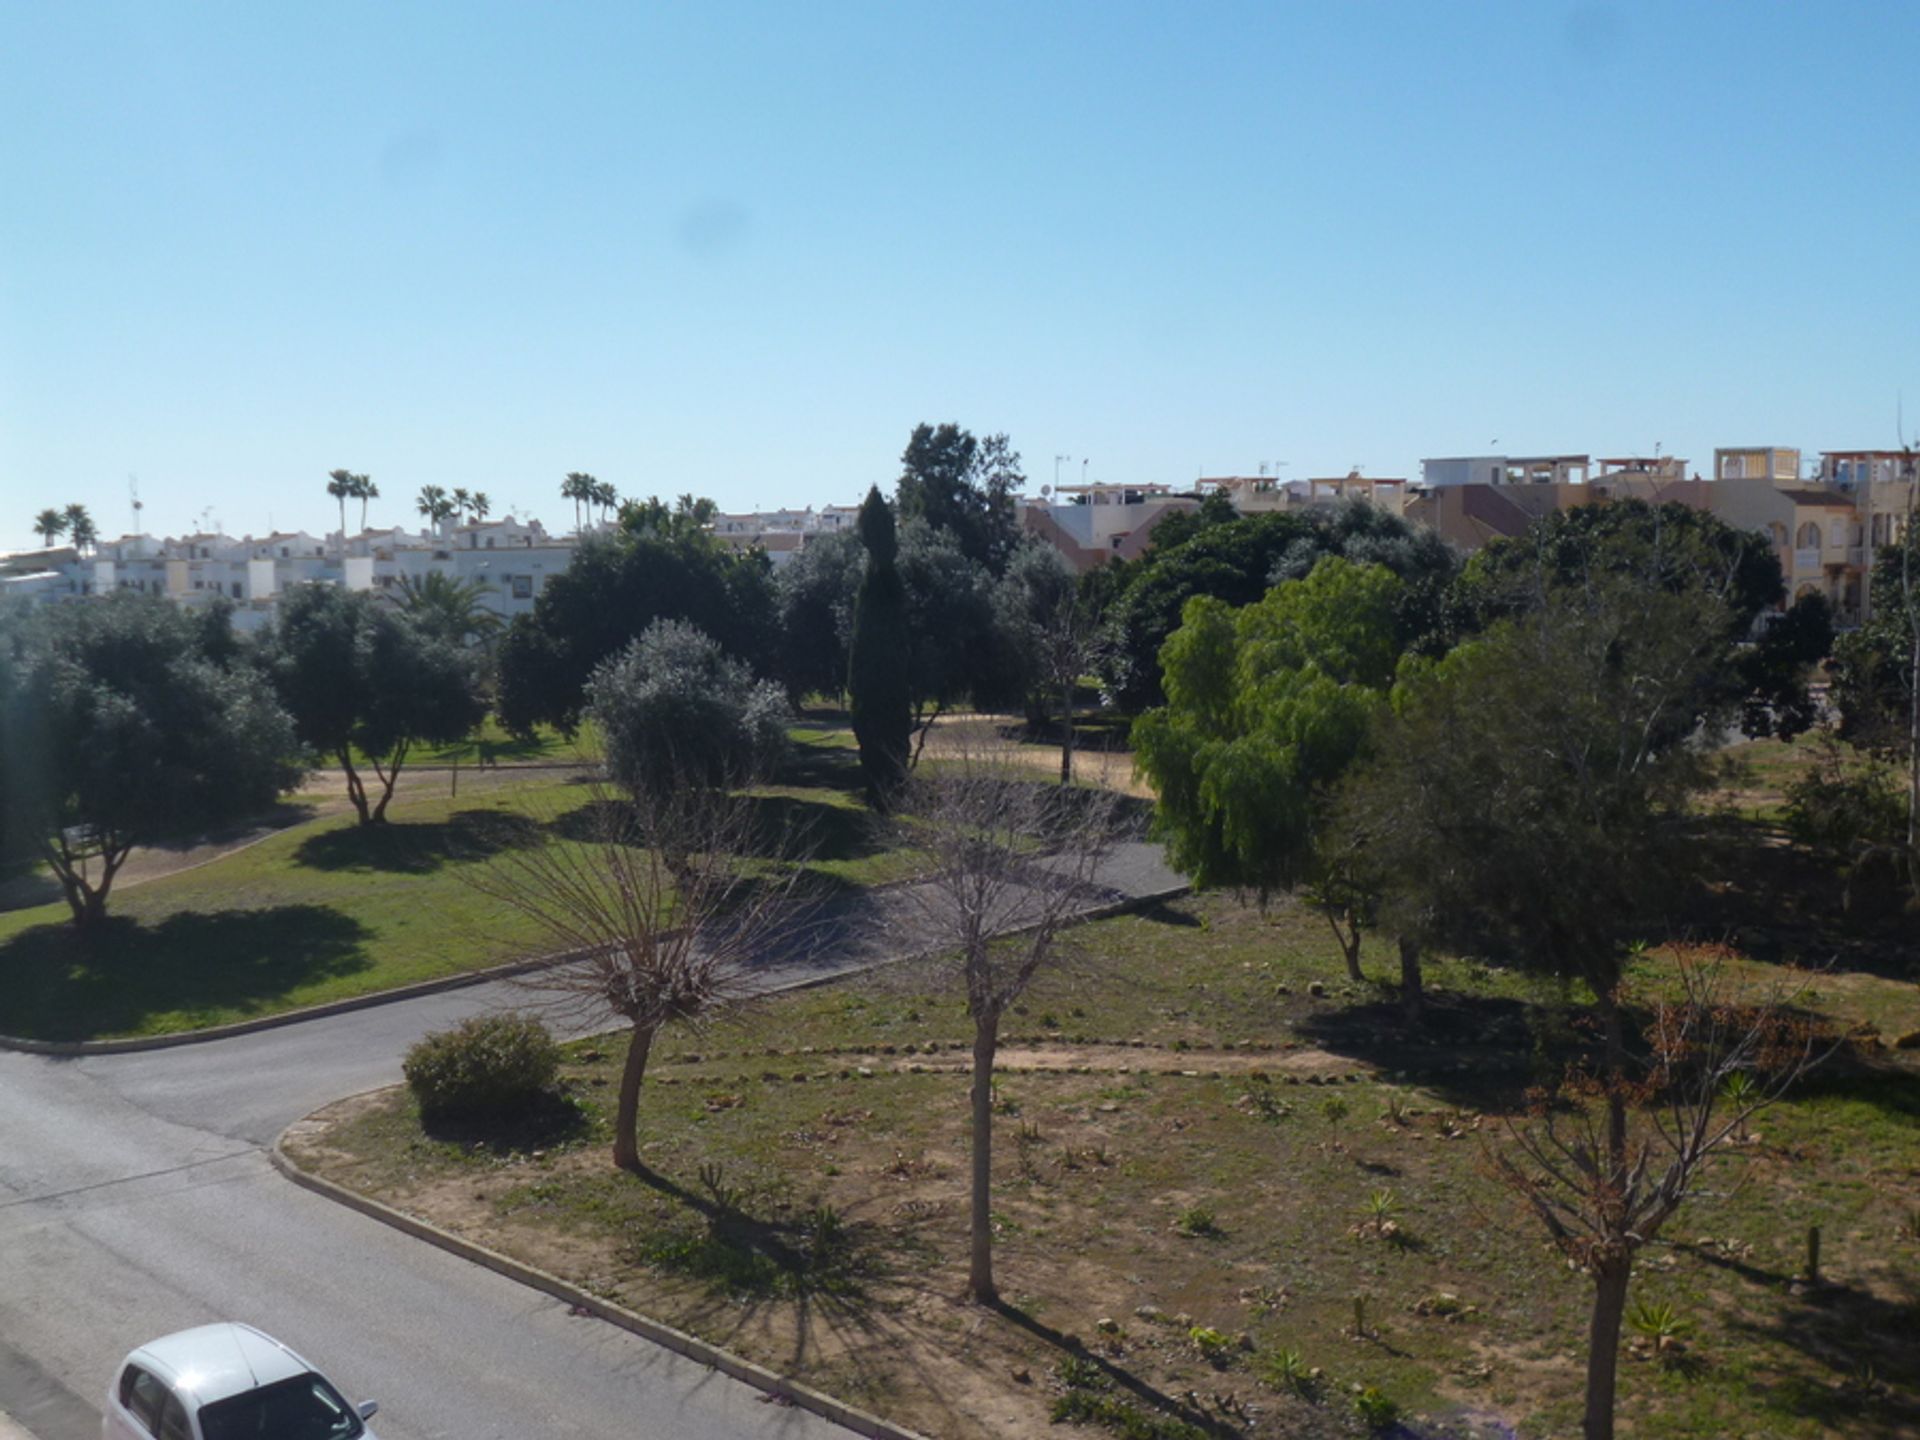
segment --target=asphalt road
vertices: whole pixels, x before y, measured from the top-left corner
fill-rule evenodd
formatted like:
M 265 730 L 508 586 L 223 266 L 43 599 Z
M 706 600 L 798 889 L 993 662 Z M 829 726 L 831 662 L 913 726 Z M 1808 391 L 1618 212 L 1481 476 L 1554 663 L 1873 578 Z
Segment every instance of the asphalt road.
M 765 1435 L 809 1440 L 848 1433 L 805 1412 L 765 1403 L 759 1392 L 594 1319 L 568 1315 L 566 1306 L 293 1186 L 271 1169 L 265 1151 L 285 1126 L 338 1097 L 399 1081 L 401 1054 L 421 1034 L 483 1009 L 526 1003 L 524 991 L 486 985 L 178 1049 L 68 1060 L 0 1053 L 0 1405 L 44 1440 L 90 1440 L 99 1433 L 99 1399 L 124 1352 L 161 1333 L 218 1319 L 247 1320 L 303 1352 L 355 1399 L 378 1398 L 382 1440 L 659 1436 L 682 1440 Z M 1100 879 L 1113 893 L 1139 895 L 1177 884 L 1153 846 L 1131 845 L 1114 854 Z

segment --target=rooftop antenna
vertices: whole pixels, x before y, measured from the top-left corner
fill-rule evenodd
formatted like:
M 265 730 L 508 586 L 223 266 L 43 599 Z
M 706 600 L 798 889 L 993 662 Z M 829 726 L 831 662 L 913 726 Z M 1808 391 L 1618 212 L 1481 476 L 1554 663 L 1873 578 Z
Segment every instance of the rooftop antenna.
M 132 534 L 137 535 L 141 533 L 141 513 L 143 509 L 143 503 L 139 497 L 137 476 L 129 472 L 128 479 L 132 519 Z
M 1057 489 L 1059 484 L 1059 474 L 1061 463 L 1070 462 L 1074 457 L 1067 454 L 1057 453 L 1053 458 L 1055 467 L 1054 488 Z

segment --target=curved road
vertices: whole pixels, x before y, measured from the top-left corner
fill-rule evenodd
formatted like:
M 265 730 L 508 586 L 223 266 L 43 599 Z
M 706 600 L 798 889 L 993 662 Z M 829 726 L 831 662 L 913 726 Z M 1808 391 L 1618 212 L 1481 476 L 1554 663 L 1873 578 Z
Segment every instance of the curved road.
M 217 1319 L 248 1320 L 319 1362 L 355 1399 L 378 1398 L 382 1440 L 659 1436 L 685 1440 L 772 1436 L 809 1440 L 849 1433 L 811 1414 L 766 1403 L 759 1392 L 509 1281 L 294 1186 L 272 1170 L 265 1151 L 284 1127 L 333 1099 L 400 1080 L 400 1057 L 414 1038 L 475 1012 L 528 998 L 503 986 L 480 986 L 172 1050 L 66 1060 L 0 1053 L 0 1405 L 45 1440 L 93 1440 L 101 1393 L 123 1353 L 157 1334 Z M 1147 895 L 1178 885 L 1152 846 L 1126 845 L 1100 875 L 1110 895 Z

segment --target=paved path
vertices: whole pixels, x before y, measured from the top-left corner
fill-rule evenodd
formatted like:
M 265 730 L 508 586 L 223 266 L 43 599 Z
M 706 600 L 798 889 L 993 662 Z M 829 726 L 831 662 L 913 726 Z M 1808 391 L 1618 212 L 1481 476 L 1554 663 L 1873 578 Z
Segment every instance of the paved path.
M 807 1440 L 847 1433 L 809 1414 L 764 1403 L 758 1392 L 425 1245 L 291 1185 L 271 1170 L 264 1150 L 287 1124 L 342 1095 L 398 1081 L 400 1055 L 417 1036 L 475 1012 L 525 1001 L 523 992 L 490 984 L 174 1050 L 67 1060 L 0 1053 L 0 1406 L 44 1440 L 90 1440 L 99 1433 L 98 1399 L 124 1352 L 156 1334 L 217 1319 L 246 1320 L 285 1340 L 325 1367 L 354 1398 L 378 1398 L 382 1440 L 654 1435 L 683 1440 L 765 1435 Z M 1150 845 L 1125 845 L 1099 876 L 1109 897 L 1155 893 L 1178 884 Z

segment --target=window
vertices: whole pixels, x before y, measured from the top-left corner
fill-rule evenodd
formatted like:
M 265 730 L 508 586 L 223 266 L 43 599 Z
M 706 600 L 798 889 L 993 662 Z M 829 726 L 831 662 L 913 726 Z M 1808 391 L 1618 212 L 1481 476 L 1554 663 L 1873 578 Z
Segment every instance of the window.
M 1819 548 L 1821 544 L 1821 531 L 1818 525 L 1810 521 L 1804 523 L 1799 527 L 1796 537 L 1796 547 L 1804 549 Z
M 280 550 L 280 554 L 281 558 L 290 558 L 290 552 L 289 547 L 282 546 Z
M 365 1434 L 358 1415 L 329 1383 L 317 1374 L 308 1373 L 254 1389 L 202 1407 L 199 1413 L 200 1428 L 206 1440 L 345 1440 Z
M 191 1429 L 185 1409 L 177 1395 L 168 1393 L 162 1413 L 158 1440 L 193 1440 Z
M 532 598 L 533 577 L 529 576 L 513 576 L 510 581 L 512 599 L 523 600 Z
M 120 1402 L 149 1434 L 159 1435 L 162 1408 L 170 1397 L 164 1385 L 154 1376 L 137 1365 L 128 1365 L 120 1378 L 118 1392 Z
M 242 586 L 240 582 L 236 581 L 231 584 L 232 597 L 236 599 L 241 598 L 242 594 Z

